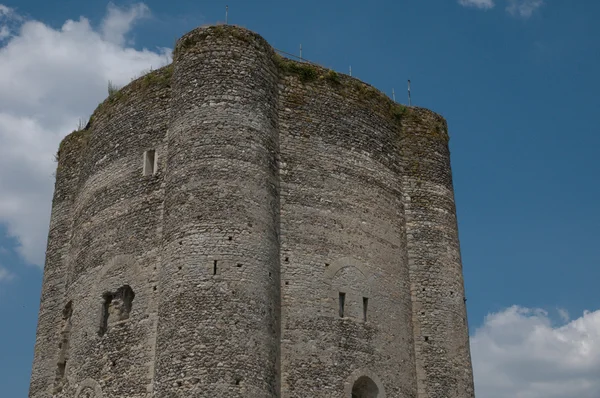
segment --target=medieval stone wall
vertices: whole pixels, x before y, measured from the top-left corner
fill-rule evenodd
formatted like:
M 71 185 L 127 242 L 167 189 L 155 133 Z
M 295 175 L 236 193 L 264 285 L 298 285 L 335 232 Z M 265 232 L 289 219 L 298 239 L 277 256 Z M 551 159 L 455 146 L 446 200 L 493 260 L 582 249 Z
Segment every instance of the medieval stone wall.
M 415 374 L 405 230 L 401 190 L 401 166 L 398 125 L 388 117 L 389 104 L 371 100 L 352 89 L 353 79 L 342 77 L 304 82 L 294 74 L 286 76 L 280 97 L 281 183 L 282 320 L 282 397 L 339 397 L 347 384 L 353 385 L 355 372 L 371 372 L 383 380 L 387 397 L 415 397 Z M 344 315 L 340 316 L 340 294 L 344 295 Z
M 412 115 L 402 121 L 403 131 L 401 145 L 403 164 L 403 190 L 407 232 L 409 267 L 413 308 L 413 317 L 419 398 L 448 397 L 470 397 L 474 395 L 462 269 L 448 145 L 447 126 L 444 119 L 428 110 L 415 108 Z
M 147 397 L 152 388 L 157 315 L 157 275 L 161 242 L 164 162 L 159 158 L 157 173 L 143 177 L 142 156 L 146 149 L 164 150 L 163 142 L 170 115 L 170 90 L 167 84 L 143 84 L 139 81 L 103 103 L 94 114 L 88 130 L 74 133 L 61 144 L 55 196 L 62 195 L 62 189 L 70 188 L 73 202 L 69 208 L 68 229 L 55 238 L 50 234 L 45 274 L 50 275 L 48 267 L 54 264 L 54 258 L 61 255 L 57 267 L 65 274 L 52 300 L 60 302 L 60 307 L 54 308 L 55 318 L 70 301 L 72 308 L 71 324 L 64 376 L 56 375 L 60 338 L 58 321 L 54 321 L 55 335 L 38 333 L 45 341 L 36 348 L 30 397 L 74 397 L 81 381 L 89 378 L 102 385 L 105 396 Z M 127 320 L 108 316 L 117 300 L 106 308 L 106 296 L 124 286 L 129 286 L 135 294 Z M 54 202 L 51 224 L 62 223 L 62 203 Z M 163 70 L 153 75 L 168 81 L 168 70 Z M 66 249 L 59 252 L 54 247 L 63 240 L 67 241 Z M 35 370 L 39 363 L 44 363 L 43 372 Z M 45 325 L 41 317 L 40 328 Z M 44 283 L 45 290 L 51 285 Z
M 200 29 L 192 32 L 180 39 L 174 59 L 172 122 L 168 134 L 168 145 L 162 266 L 160 284 L 159 330 L 157 351 L 156 394 L 161 397 L 181 396 L 278 397 L 279 319 L 279 192 L 276 161 L 278 150 L 277 115 L 276 107 L 278 79 L 270 48 L 248 31 L 237 31 L 237 36 Z
M 30 392 L 30 398 L 137 397 L 374 397 L 465 398 L 473 396 L 462 274 L 445 121 L 428 110 L 401 106 L 359 80 L 315 66 L 279 58 L 265 40 L 251 31 L 231 26 L 197 28 L 177 41 L 173 64 L 143 76 L 102 102 L 85 129 L 70 135 L 61 143 Z

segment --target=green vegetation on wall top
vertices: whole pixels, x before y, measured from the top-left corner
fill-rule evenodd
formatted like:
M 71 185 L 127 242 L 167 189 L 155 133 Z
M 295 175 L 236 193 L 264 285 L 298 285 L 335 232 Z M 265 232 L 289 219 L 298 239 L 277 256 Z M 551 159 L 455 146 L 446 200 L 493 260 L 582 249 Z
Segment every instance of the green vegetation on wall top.
M 370 106 L 383 112 L 398 124 L 415 116 L 415 110 L 393 101 L 387 95 L 373 87 L 357 79 L 311 63 L 295 61 L 284 57 L 272 51 L 274 63 L 281 73 L 295 76 L 304 84 L 309 84 L 320 80 L 326 82 L 343 96 L 356 98 L 366 106 Z M 110 119 L 114 111 L 112 107 L 132 95 L 143 95 L 144 90 L 170 88 L 173 71 L 173 63 L 164 67 L 147 73 L 120 89 L 109 81 L 108 86 L 108 96 L 96 109 L 93 113 L 88 124 L 84 129 L 80 127 L 64 139 L 56 156 L 57 161 L 65 151 L 70 151 L 72 147 L 86 144 L 89 137 L 89 126 L 102 114 Z M 230 36 L 251 43 L 264 39 L 256 33 L 230 25 L 216 25 L 193 32 L 179 40 L 174 50 L 174 59 L 181 54 L 194 48 L 201 39 L 211 35 L 218 37 Z M 432 137 L 448 141 L 447 127 L 443 121 L 437 121 L 429 132 Z

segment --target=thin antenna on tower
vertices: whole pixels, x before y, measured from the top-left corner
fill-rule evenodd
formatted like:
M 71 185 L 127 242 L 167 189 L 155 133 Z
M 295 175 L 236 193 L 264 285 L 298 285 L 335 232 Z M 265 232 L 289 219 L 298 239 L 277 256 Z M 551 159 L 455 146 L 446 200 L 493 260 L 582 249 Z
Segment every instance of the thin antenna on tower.
M 225 24 L 228 24 L 228 5 L 226 5 L 226 15 Z
M 349 69 L 349 75 L 352 76 L 352 68 L 350 64 Z
M 302 44 L 301 43 L 299 48 L 300 50 L 300 59 L 302 59 Z
M 395 95 L 395 91 L 393 87 L 392 89 L 392 93 L 393 101 L 396 102 Z
M 408 103 L 410 107 L 411 105 L 411 82 L 409 78 L 408 83 Z

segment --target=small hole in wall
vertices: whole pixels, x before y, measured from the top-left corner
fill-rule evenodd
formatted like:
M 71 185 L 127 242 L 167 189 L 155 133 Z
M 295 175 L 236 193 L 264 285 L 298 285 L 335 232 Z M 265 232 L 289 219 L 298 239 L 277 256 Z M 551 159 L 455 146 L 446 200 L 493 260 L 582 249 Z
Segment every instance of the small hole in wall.
M 286 280 L 285 285 L 289 285 L 289 282 L 287 281 Z
M 153 290 L 156 291 L 157 290 L 157 286 L 153 286 Z
M 180 387 L 182 386 L 182 382 L 181 381 L 177 381 L 177 386 Z
M 424 287 L 422 290 L 423 292 L 427 290 L 425 289 Z
M 453 296 L 454 294 L 454 293 L 452 290 L 450 293 L 450 296 Z
M 286 263 L 289 262 L 289 257 L 285 257 L 285 260 L 284 260 Z
M 270 271 L 269 273 L 269 277 L 271 277 L 272 273 Z
M 343 318 L 344 316 L 345 295 L 345 293 L 341 292 L 340 292 L 339 293 L 339 317 Z
M 367 297 L 363 297 L 363 318 L 364 322 L 367 322 L 367 317 L 368 303 L 368 299 Z
M 329 267 L 330 264 L 329 263 L 325 263 L 325 267 Z
M 232 241 L 232 236 L 229 236 L 228 239 L 230 241 Z
M 242 267 L 242 265 L 243 264 L 239 263 L 237 265 L 238 268 Z
M 144 176 L 148 176 L 152 175 L 156 173 L 157 159 L 155 150 L 148 150 L 144 152 L 143 169 L 143 174 Z
M 182 266 L 178 266 L 178 270 L 182 270 Z
M 182 241 L 179 241 L 179 245 L 182 245 Z
M 241 381 L 241 378 L 237 377 L 235 380 L 235 385 L 240 385 Z
M 217 273 L 217 260 L 214 260 L 213 267 L 213 275 L 216 275 Z
M 424 336 L 424 339 L 426 342 L 429 341 L 429 337 L 428 336 Z

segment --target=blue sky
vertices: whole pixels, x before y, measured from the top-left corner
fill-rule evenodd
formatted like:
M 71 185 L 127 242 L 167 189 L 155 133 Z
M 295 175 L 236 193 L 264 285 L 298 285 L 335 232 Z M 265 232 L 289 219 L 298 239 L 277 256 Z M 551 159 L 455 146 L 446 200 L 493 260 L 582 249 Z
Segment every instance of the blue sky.
M 105 96 L 107 79 L 123 84 L 145 69 L 165 64 L 176 38 L 199 25 L 224 21 L 225 4 L 229 4 L 229 22 L 257 31 L 276 48 L 296 54 L 301 42 L 305 58 L 345 73 L 351 64 L 353 75 L 390 94 L 394 87 L 398 101 L 406 102 L 406 80 L 411 78 L 413 104 L 440 112 L 448 121 L 477 391 L 480 397 L 524 396 L 525 397 L 600 397 L 600 299 L 597 286 L 600 279 L 600 216 L 598 210 L 600 164 L 596 161 L 600 140 L 596 115 L 600 85 L 600 1 L 519 0 L 319 1 L 158 1 L 134 2 L 63 1 L 50 7 L 38 0 L 0 0 L 0 103 L 0 320 L 0 385 L 5 397 L 26 397 L 32 358 L 54 169 L 51 157 L 61 138 L 75 128 L 79 118 L 86 118 Z M 511 371 L 525 356 L 534 361 L 540 372 Z M 79 46 L 86 37 L 88 46 L 99 50 L 83 56 Z M 577 365 L 570 369 L 560 360 L 566 357 Z M 494 376 L 504 374 L 502 384 Z

